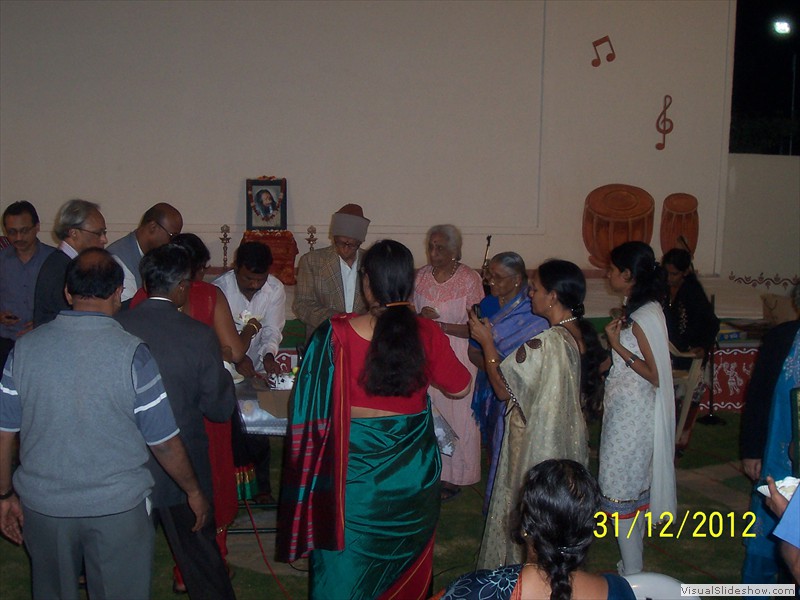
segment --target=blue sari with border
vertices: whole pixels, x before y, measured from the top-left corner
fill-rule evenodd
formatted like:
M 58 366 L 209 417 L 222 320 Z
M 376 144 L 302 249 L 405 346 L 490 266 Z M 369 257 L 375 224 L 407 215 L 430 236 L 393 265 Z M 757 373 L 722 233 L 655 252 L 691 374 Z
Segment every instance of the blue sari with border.
M 480 304 L 483 315 L 491 323 L 494 342 L 501 361 L 524 343 L 550 327 L 547 320 L 533 313 L 527 285 L 502 308 L 495 296 L 487 296 Z M 498 400 L 484 370 L 479 370 L 476 376 L 471 406 L 475 417 L 480 427 L 483 441 L 490 459 L 490 463 L 484 500 L 483 512 L 487 514 L 504 434 L 504 416 L 506 405 Z

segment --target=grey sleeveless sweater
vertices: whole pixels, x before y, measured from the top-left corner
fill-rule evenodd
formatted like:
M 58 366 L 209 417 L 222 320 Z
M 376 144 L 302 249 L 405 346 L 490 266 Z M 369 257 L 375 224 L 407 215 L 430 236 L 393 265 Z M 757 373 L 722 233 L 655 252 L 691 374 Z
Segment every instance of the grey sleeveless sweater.
M 141 340 L 127 333 L 110 317 L 93 313 L 77 315 L 69 313 L 60 315 L 52 322 L 20 338 L 14 349 L 13 377 L 22 403 L 20 450 L 20 466 L 14 474 L 14 485 L 25 505 L 36 512 L 55 517 L 87 517 L 113 514 L 132 509 L 149 494 L 154 482 L 146 466 L 149 452 L 134 415 L 135 392 L 131 374 L 132 359 Z

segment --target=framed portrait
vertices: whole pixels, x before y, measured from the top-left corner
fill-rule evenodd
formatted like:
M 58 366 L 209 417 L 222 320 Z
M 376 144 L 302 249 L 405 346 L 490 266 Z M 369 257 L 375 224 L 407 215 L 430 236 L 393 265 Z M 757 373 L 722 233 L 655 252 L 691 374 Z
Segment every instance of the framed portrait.
M 287 230 L 287 199 L 286 195 L 287 185 L 287 179 L 270 178 L 248 179 L 246 183 L 246 224 L 247 230 Z

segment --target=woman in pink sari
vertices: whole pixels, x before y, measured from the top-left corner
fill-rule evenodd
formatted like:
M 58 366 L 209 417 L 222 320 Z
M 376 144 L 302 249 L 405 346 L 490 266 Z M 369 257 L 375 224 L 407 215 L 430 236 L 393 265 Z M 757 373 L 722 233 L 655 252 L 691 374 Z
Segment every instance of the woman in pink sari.
M 468 357 L 469 340 L 468 311 L 474 304 L 480 303 L 484 296 L 480 275 L 473 269 L 460 263 L 462 238 L 459 230 L 454 225 L 437 225 L 430 228 L 426 237 L 429 264 L 418 271 L 415 279 L 414 302 L 416 309 L 422 317 L 433 319 L 448 337 L 451 347 L 461 363 L 469 370 L 473 381 L 477 370 Z M 471 485 L 480 481 L 480 432 L 469 403 L 455 401 L 434 388 L 430 388 L 429 393 L 434 407 L 450 425 L 458 436 L 453 456 L 442 455 L 442 500 L 448 500 L 460 493 L 461 486 Z

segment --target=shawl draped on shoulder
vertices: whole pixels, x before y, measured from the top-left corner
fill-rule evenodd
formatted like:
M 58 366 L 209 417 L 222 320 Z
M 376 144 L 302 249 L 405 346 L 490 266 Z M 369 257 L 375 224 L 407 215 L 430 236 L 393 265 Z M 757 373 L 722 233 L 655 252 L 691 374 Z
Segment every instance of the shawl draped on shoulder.
M 675 423 L 675 413 L 674 390 L 666 324 L 661 306 L 655 302 L 649 302 L 632 313 L 631 318 L 642 330 L 650 346 L 658 371 L 659 385 L 656 391 L 656 401 L 654 417 L 654 428 L 653 471 L 650 496 L 650 510 L 657 519 L 665 512 L 673 515 L 677 513 L 676 483 L 674 465 Z
M 335 318 L 320 325 L 310 339 L 289 402 L 289 424 L 284 445 L 284 460 L 278 514 L 279 528 L 276 539 L 276 554 L 278 561 L 289 562 L 306 557 L 314 549 L 341 550 L 344 546 L 344 506 L 349 430 L 349 411 L 345 410 L 341 383 L 337 381 L 344 375 L 341 368 L 336 368 L 337 357 L 334 351 L 335 329 L 345 323 Z

